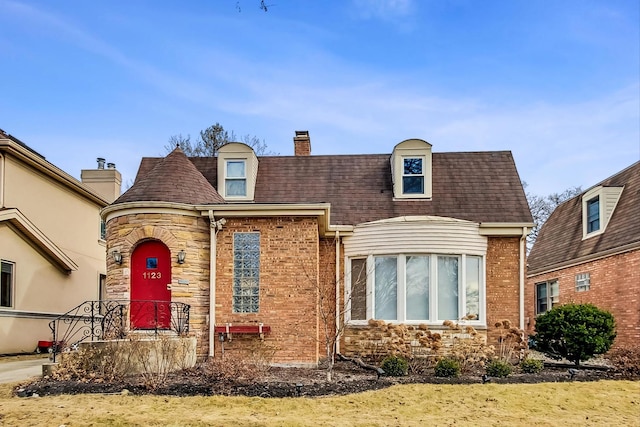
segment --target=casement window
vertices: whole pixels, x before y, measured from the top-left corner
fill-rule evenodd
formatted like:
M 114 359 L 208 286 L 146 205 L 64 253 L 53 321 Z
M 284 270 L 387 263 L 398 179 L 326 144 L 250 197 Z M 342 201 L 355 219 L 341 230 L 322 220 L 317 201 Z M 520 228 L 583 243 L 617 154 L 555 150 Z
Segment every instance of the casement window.
M 373 318 L 388 321 L 407 323 L 419 323 L 428 322 L 441 324 L 445 320 L 457 320 L 464 318 L 480 324 L 484 314 L 479 311 L 484 297 L 482 290 L 484 286 L 483 257 L 468 255 L 414 254 L 396 254 L 350 259 L 350 278 L 347 282 L 350 286 L 347 290 L 349 320 L 355 322 Z
M 590 273 L 580 273 L 575 276 L 575 288 L 577 292 L 589 291 L 590 287 Z
M 259 309 L 259 281 L 260 259 L 260 234 L 256 232 L 251 232 L 247 233 L 234 233 L 233 246 L 233 313 L 257 313 Z
M 13 307 L 14 277 L 14 263 L 2 260 L 0 263 L 0 307 L 8 308 Z
M 587 214 L 587 234 L 600 230 L 600 202 L 599 197 L 594 197 L 586 202 Z
M 100 239 L 102 240 L 106 240 L 106 222 L 103 220 L 101 220 L 100 223 Z
M 424 157 L 420 156 L 421 157 L 404 157 L 403 160 L 402 183 L 402 194 L 424 194 L 425 175 L 424 164 Z
M 245 197 L 247 194 L 247 185 L 246 164 L 246 160 L 227 160 L 225 163 L 225 197 Z
M 545 282 L 536 283 L 536 314 L 542 314 L 549 310 L 559 303 L 559 286 L 557 280 L 553 280 Z

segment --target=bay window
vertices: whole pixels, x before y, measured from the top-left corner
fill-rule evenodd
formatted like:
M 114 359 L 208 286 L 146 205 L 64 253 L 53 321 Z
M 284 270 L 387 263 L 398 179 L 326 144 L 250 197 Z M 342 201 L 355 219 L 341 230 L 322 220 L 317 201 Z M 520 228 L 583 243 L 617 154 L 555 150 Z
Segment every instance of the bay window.
M 347 283 L 346 297 L 349 304 L 348 316 L 350 321 L 355 323 L 371 318 L 394 322 L 409 323 L 441 323 L 445 320 L 459 320 L 461 317 L 481 324 L 484 314 L 482 310 L 484 294 L 483 256 L 460 254 L 393 254 L 349 259 L 351 276 Z

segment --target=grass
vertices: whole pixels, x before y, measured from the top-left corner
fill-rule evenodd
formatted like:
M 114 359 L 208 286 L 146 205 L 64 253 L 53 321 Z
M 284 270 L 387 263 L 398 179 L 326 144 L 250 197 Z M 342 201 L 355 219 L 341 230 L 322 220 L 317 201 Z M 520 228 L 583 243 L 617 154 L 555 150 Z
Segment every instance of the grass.
M 268 426 L 422 426 L 426 425 L 513 426 L 640 426 L 640 382 L 624 381 L 602 381 L 529 384 L 441 385 L 426 384 L 398 385 L 388 389 L 338 397 L 273 399 L 238 397 L 181 397 L 114 395 L 67 395 L 33 398 L 18 398 L 11 395 L 12 386 L 0 385 L 0 426 L 40 425 L 93 426 Z

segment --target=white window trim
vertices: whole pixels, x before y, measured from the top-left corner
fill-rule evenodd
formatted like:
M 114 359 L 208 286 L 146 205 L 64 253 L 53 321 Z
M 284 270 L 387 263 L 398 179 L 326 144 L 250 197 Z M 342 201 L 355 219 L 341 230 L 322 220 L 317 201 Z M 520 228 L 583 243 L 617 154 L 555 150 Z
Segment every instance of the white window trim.
M 10 288 L 10 301 L 8 306 L 0 306 L 0 309 L 15 309 L 15 294 L 16 272 L 16 263 L 8 260 L 2 259 L 0 262 L 0 266 L 2 262 L 3 263 L 11 265 L 11 283 L 9 284 Z
M 247 159 L 241 158 L 225 158 L 224 161 L 224 198 L 231 200 L 237 199 L 238 200 L 246 200 L 249 192 L 247 173 L 248 164 Z M 245 195 L 227 195 L 227 187 L 226 185 L 228 180 L 232 180 L 237 181 L 244 180 L 245 184 Z M 242 162 L 244 166 L 244 177 L 228 177 L 228 164 L 231 162 Z
M 416 197 L 423 198 L 425 197 L 426 183 L 426 156 L 422 155 L 402 155 L 401 158 L 401 163 L 402 167 L 401 172 L 401 181 L 400 186 L 402 197 L 408 197 L 406 198 Z M 404 177 L 422 177 L 422 193 L 406 193 L 404 190 Z M 422 163 L 422 174 L 404 174 L 404 162 L 409 159 L 420 159 Z
M 535 299 L 535 304 L 534 311 L 536 316 L 543 314 L 552 309 L 556 305 L 560 304 L 560 290 L 559 283 L 558 279 L 552 279 L 544 281 L 535 283 L 534 295 Z M 547 309 L 543 312 L 538 312 L 538 287 L 543 284 L 546 285 L 547 291 Z M 554 302 L 551 290 L 552 286 L 550 285 L 555 282 L 558 290 L 557 298 Z
M 466 305 L 466 290 L 464 286 L 466 282 L 466 256 L 480 257 L 479 311 L 477 320 L 464 320 L 463 323 L 481 327 L 486 326 L 486 256 L 479 254 L 456 254 L 432 252 L 428 253 L 412 253 L 395 253 L 370 255 L 366 256 L 366 316 L 366 320 L 351 320 L 351 259 L 363 259 L 365 256 L 355 256 L 346 257 L 345 264 L 345 322 L 350 325 L 367 325 L 369 319 L 374 319 L 375 307 L 375 257 L 397 257 L 397 275 L 398 279 L 397 300 L 397 319 L 377 319 L 392 322 L 412 325 L 425 324 L 432 326 L 441 326 L 445 320 L 460 321 L 460 319 L 438 319 L 437 306 L 438 296 L 437 281 L 437 256 L 444 256 L 458 257 L 459 281 L 458 296 L 458 314 L 464 316 Z M 405 269 L 407 256 L 431 256 L 429 267 L 430 271 L 429 304 L 429 313 L 432 314 L 432 319 L 413 320 L 406 320 L 406 273 Z

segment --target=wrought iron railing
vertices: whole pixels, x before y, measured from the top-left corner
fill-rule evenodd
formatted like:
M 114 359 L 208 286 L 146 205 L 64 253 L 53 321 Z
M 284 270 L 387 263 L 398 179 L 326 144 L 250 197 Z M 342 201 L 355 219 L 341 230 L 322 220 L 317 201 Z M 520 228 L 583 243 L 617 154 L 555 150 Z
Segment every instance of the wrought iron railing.
M 52 332 L 53 342 L 51 349 L 53 359 L 55 363 L 56 354 L 65 351 L 77 348 L 80 343 L 86 341 L 110 340 L 125 338 L 127 334 L 133 331 L 148 331 L 156 335 L 161 332 L 172 332 L 182 336 L 189 332 L 189 305 L 178 302 L 135 300 L 108 300 L 106 301 L 86 301 L 50 322 L 49 326 Z

